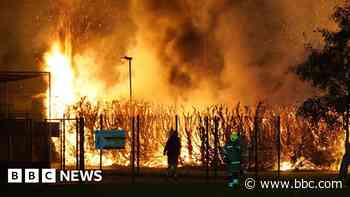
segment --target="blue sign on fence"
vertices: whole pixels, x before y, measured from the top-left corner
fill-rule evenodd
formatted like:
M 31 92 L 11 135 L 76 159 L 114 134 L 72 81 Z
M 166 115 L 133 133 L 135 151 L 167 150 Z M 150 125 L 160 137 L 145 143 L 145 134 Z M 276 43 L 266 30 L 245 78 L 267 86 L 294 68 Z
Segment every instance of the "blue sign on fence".
M 121 149 L 125 148 L 125 144 L 126 134 L 124 130 L 123 129 L 120 129 L 116 130 L 95 130 L 95 145 L 96 149 Z

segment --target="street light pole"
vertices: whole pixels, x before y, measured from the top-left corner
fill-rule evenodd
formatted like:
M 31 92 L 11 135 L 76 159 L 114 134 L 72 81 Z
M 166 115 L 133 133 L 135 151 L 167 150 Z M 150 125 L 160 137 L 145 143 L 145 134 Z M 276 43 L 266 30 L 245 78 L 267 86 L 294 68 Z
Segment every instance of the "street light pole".
M 131 122 L 131 126 L 130 124 L 132 142 L 131 145 L 131 157 L 132 179 L 132 183 L 136 182 L 135 181 L 135 141 L 134 122 L 134 111 L 132 101 L 132 66 L 131 68 L 132 57 L 126 56 L 124 56 L 123 59 L 125 59 L 128 61 L 129 67 L 129 87 L 130 93 L 129 91 L 130 99 L 130 104 Z
M 124 56 L 123 59 L 126 59 L 128 61 L 129 67 L 129 87 L 130 93 L 129 91 L 130 99 L 130 105 L 132 101 L 132 69 L 131 65 L 132 61 L 132 57 L 126 56 Z

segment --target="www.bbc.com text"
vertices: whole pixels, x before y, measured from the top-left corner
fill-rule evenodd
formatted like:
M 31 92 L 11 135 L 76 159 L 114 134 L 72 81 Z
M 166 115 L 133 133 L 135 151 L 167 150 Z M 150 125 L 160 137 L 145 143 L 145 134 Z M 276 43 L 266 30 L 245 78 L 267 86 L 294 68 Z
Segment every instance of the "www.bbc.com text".
M 253 178 L 246 178 L 244 182 L 244 187 L 249 190 L 256 189 L 254 188 L 269 189 L 342 189 L 343 187 L 343 182 L 339 180 L 316 180 L 318 181 L 312 180 L 299 179 L 289 180 L 261 180 L 257 181 Z

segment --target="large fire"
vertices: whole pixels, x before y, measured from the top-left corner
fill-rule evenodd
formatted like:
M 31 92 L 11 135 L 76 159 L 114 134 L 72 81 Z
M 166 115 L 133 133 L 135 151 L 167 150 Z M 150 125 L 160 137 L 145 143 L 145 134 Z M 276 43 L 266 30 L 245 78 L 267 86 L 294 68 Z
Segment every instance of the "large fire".
M 141 165 L 151 167 L 162 167 L 166 165 L 166 157 L 161 154 L 170 128 L 175 126 L 174 121 L 175 114 L 179 114 L 179 130 L 182 141 L 181 165 L 200 165 L 203 160 L 203 130 L 205 126 L 204 117 L 209 116 L 209 128 L 212 137 L 214 131 L 214 118 L 219 117 L 221 121 L 218 126 L 219 134 L 219 147 L 223 146 L 227 136 L 233 129 L 241 129 L 243 143 L 252 144 L 254 137 L 254 110 L 247 107 L 243 108 L 223 105 L 215 105 L 204 108 L 193 107 L 190 111 L 188 107 L 170 106 L 138 101 L 131 102 L 118 98 L 102 98 L 90 97 L 83 91 L 88 90 L 94 92 L 99 86 L 92 80 L 79 78 L 77 73 L 82 72 L 78 64 L 86 64 L 90 57 L 79 56 L 73 57 L 70 40 L 66 39 L 64 42 L 57 40 L 53 42 L 49 50 L 44 56 L 46 69 L 51 72 L 52 80 L 52 107 L 51 118 L 75 118 L 78 114 L 84 116 L 86 120 L 86 133 L 85 156 L 87 166 L 98 166 L 100 159 L 99 151 L 94 148 L 93 131 L 100 127 L 99 116 L 103 115 L 104 119 L 103 126 L 108 129 L 121 127 L 129 131 L 131 118 L 130 105 L 133 105 L 134 113 L 140 116 L 141 122 Z M 342 127 L 328 128 L 322 122 L 317 125 L 311 125 L 304 120 L 299 120 L 292 109 L 285 108 L 281 116 L 281 128 L 282 156 L 281 171 L 296 169 L 318 169 L 337 170 L 343 151 L 343 131 Z M 261 132 L 259 136 L 260 145 L 258 155 L 262 162 L 260 167 L 266 169 L 276 169 L 276 155 L 274 122 L 273 117 L 273 111 L 263 113 L 260 124 Z M 130 142 L 125 150 L 103 150 L 102 165 L 107 166 L 129 165 L 130 155 Z M 66 165 L 75 165 L 76 138 L 74 121 L 69 121 L 65 124 L 66 148 Z M 252 147 L 247 146 L 243 151 L 244 168 L 252 168 L 254 164 Z M 61 148 L 60 139 L 53 138 L 55 149 L 59 153 Z M 216 154 L 213 149 L 214 143 L 213 138 L 209 137 L 210 155 Z M 128 83 L 124 83 L 122 90 L 128 89 Z
M 73 69 L 72 60 L 72 50 L 70 41 L 66 39 L 63 45 L 60 41 L 54 41 L 50 49 L 44 56 L 45 63 L 47 67 L 51 74 L 51 84 L 52 92 L 51 96 L 52 102 L 51 111 L 52 109 L 51 119 L 57 119 L 64 118 L 68 114 L 67 107 L 79 100 L 80 92 L 76 91 L 76 81 Z M 74 165 L 75 159 L 75 151 L 76 135 L 69 131 L 72 125 L 68 125 L 64 128 L 69 130 L 65 134 L 66 141 L 65 143 L 67 147 L 66 158 L 67 165 Z M 94 166 L 98 166 L 100 161 L 99 154 L 98 150 L 93 150 L 93 145 L 87 142 L 85 145 L 89 151 L 87 151 L 86 156 L 87 160 L 87 165 Z M 110 156 L 103 155 L 103 165 L 112 165 L 113 162 Z M 60 150 L 60 140 L 53 138 L 56 150 Z
M 64 113 L 66 106 L 76 101 L 76 96 L 75 98 L 73 83 L 74 78 L 74 74 L 72 68 L 71 59 L 71 55 L 69 52 L 70 47 L 68 44 L 63 47 L 59 41 L 55 41 L 52 45 L 50 51 L 46 53 L 44 58 L 47 66 L 47 70 L 49 70 L 52 74 L 52 93 L 51 98 L 53 101 L 53 113 L 54 111 L 53 117 L 61 117 Z

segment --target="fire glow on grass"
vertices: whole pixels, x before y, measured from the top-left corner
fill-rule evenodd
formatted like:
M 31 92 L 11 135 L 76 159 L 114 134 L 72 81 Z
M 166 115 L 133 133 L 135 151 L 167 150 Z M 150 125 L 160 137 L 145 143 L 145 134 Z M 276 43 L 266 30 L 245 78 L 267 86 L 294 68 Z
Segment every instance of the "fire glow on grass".
M 219 126 L 219 147 L 223 146 L 228 135 L 233 129 L 242 128 L 242 139 L 247 144 L 253 141 L 254 110 L 247 108 L 242 109 L 220 105 L 209 106 L 205 109 L 193 107 L 190 111 L 186 108 L 134 101 L 133 106 L 135 113 L 141 116 L 141 165 L 149 167 L 166 167 L 166 157 L 162 155 L 163 148 L 168 135 L 167 131 L 174 126 L 174 116 L 178 113 L 180 118 L 179 131 L 182 143 L 181 156 L 181 165 L 200 165 L 202 161 L 203 149 L 202 145 L 204 122 L 204 116 L 210 116 L 209 127 L 212 135 L 214 125 L 213 118 L 218 116 L 223 120 Z M 64 42 L 54 41 L 48 52 L 43 56 L 47 70 L 51 72 L 52 78 L 52 118 L 75 117 L 79 114 L 85 117 L 85 128 L 86 132 L 85 149 L 86 166 L 99 166 L 99 151 L 94 148 L 93 131 L 99 127 L 99 114 L 103 115 L 105 119 L 104 125 L 107 130 L 120 127 L 130 131 L 130 103 L 116 98 L 104 98 L 103 102 L 95 98 L 91 101 L 86 98 L 81 99 L 84 95 L 83 90 L 95 91 L 98 86 L 92 81 L 80 79 L 76 73 L 79 73 L 80 64 L 84 64 L 87 59 L 80 56 L 79 61 L 74 61 L 74 68 L 70 41 L 67 38 Z M 281 170 L 285 171 L 297 168 L 302 169 L 323 169 L 334 170 L 338 168 L 343 151 L 343 128 L 338 128 L 334 131 L 327 128 L 321 122 L 317 130 L 306 122 L 297 118 L 294 109 L 286 109 L 281 115 L 282 161 Z M 275 131 L 273 125 L 273 113 L 265 113 L 260 124 L 262 129 L 259 140 L 262 145 L 259 154 L 263 169 L 276 169 L 276 152 L 274 144 Z M 127 148 L 123 150 L 105 150 L 103 154 L 103 166 L 111 166 L 118 165 L 125 166 L 129 165 L 130 153 L 130 132 L 127 132 Z M 75 165 L 75 145 L 76 139 L 74 123 L 66 123 L 66 165 Z M 252 168 L 252 152 L 249 148 L 243 151 L 243 157 L 245 168 Z M 60 152 L 60 139 L 52 138 L 56 151 Z M 213 155 L 214 141 L 212 136 L 209 140 L 211 158 Z M 292 163 L 291 159 L 297 157 L 296 162 Z M 313 141 L 304 141 L 312 138 Z M 84 84 L 78 83 L 85 80 Z
M 281 171 L 285 171 L 293 169 L 293 165 L 289 162 L 285 161 L 281 163 L 280 169 Z

